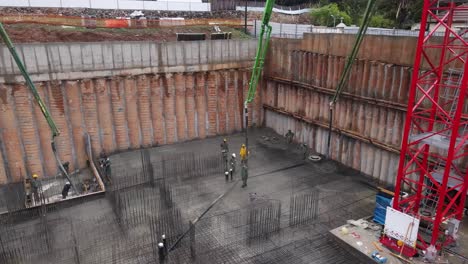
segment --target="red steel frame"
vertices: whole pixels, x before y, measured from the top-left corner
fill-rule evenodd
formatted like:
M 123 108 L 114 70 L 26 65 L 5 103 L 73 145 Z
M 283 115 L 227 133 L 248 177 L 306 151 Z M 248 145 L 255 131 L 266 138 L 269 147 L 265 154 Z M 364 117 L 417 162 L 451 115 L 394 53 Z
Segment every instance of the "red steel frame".
M 439 236 L 444 233 L 440 231 L 441 223 L 451 218 L 462 219 L 468 184 L 468 173 L 466 167 L 466 159 L 468 151 L 465 145 L 468 139 L 468 133 L 458 133 L 459 129 L 468 124 L 468 116 L 464 109 L 464 103 L 467 98 L 468 70 L 468 38 L 467 30 L 452 29 L 454 13 L 460 10 L 468 10 L 468 6 L 458 5 L 452 2 L 438 7 L 435 0 L 425 0 L 424 4 L 411 84 L 395 191 L 397 195 L 402 191 L 409 191 L 410 195 L 405 198 L 395 195 L 393 206 L 396 210 L 412 215 L 431 225 L 430 237 L 423 237 L 419 231 L 417 247 L 425 249 L 431 245 L 438 249 L 453 238 L 447 237 L 442 241 Z M 430 217 L 421 214 L 421 203 L 425 199 L 438 197 L 438 201 L 435 206 L 435 214 Z M 446 137 L 449 141 L 448 148 L 442 153 L 434 146 L 427 144 L 425 140 L 441 136 Z M 447 83 L 448 76 L 447 72 L 449 68 L 463 69 L 461 82 L 457 85 L 451 85 Z M 459 89 L 459 96 L 449 100 L 441 98 L 446 89 Z M 435 164 L 445 164 L 442 180 L 437 181 L 433 176 L 436 168 Z M 382 238 L 382 243 L 394 249 L 396 244 L 387 238 Z M 455 186 L 448 186 L 449 179 L 456 182 Z M 423 138 L 415 138 L 415 135 L 426 134 Z M 430 31 L 425 30 L 431 22 Z M 453 172 L 457 173 L 458 178 L 453 177 Z M 449 109 L 452 103 L 457 107 Z

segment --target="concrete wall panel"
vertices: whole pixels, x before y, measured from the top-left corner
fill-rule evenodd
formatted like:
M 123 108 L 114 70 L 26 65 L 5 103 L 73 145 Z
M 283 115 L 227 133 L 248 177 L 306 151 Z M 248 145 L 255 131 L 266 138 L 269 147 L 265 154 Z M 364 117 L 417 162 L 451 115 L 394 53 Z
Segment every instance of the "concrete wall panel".
M 106 153 L 112 152 L 115 148 L 115 144 L 114 129 L 112 119 L 112 115 L 111 98 L 109 88 L 109 81 L 105 79 L 97 79 L 95 82 L 95 89 L 97 106 L 97 110 L 99 122 L 99 132 L 102 144 L 102 150 Z
M 163 83 L 163 94 L 164 112 L 163 112 L 165 123 L 166 139 L 166 143 L 169 144 L 177 142 L 177 133 L 176 129 L 177 129 L 175 117 L 175 102 L 176 94 L 175 96 L 174 78 L 173 74 L 168 74 L 162 79 Z
M 205 138 L 207 134 L 206 129 L 207 131 L 207 114 L 208 116 L 207 110 L 208 102 L 207 104 L 206 73 L 202 73 L 195 74 L 195 82 L 196 110 L 197 116 L 196 114 L 197 126 L 197 134 L 199 138 Z
M 182 73 L 174 74 L 175 94 L 175 111 L 177 123 L 177 137 L 178 141 L 183 141 L 187 139 L 187 133 L 186 110 L 186 104 L 185 77 Z

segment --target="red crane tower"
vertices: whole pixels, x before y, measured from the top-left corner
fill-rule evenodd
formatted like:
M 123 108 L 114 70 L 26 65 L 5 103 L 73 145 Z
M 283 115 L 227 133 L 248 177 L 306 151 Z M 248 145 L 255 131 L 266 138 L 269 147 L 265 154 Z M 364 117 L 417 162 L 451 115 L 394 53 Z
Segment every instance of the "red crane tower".
M 468 43 L 467 28 L 455 28 L 454 19 L 462 14 L 468 17 L 468 5 L 453 1 L 424 0 L 421 23 L 414 64 L 414 68 L 408 101 L 407 111 L 394 197 L 393 208 L 399 211 L 420 219 L 417 247 L 433 255 L 445 245 L 455 240 L 458 226 L 463 214 L 468 184 L 467 160 L 468 156 L 468 122 L 467 99 L 468 73 Z M 397 249 L 395 241 L 387 237 L 382 237 L 381 242 L 391 248 Z M 411 255 L 416 252 L 414 248 L 409 247 L 405 249 L 406 255 Z M 410 194 L 404 198 L 398 195 L 404 190 Z

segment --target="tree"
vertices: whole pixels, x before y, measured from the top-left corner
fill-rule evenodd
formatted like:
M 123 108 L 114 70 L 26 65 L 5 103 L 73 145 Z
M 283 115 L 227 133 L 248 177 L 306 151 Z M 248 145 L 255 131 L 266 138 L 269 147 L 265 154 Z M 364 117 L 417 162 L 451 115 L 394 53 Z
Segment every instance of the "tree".
M 393 20 L 388 19 L 381 15 L 374 15 L 371 19 L 369 25 L 370 27 L 387 28 L 393 28 L 395 23 Z
M 335 21 L 337 25 L 341 20 L 343 17 L 343 21 L 346 25 L 350 25 L 352 21 L 350 16 L 345 12 L 340 10 L 337 4 L 335 3 L 331 3 L 333 4 L 326 5 L 316 9 L 311 10 L 311 18 L 312 24 L 316 25 L 327 26 L 334 26 L 334 21 L 333 17 L 335 17 Z

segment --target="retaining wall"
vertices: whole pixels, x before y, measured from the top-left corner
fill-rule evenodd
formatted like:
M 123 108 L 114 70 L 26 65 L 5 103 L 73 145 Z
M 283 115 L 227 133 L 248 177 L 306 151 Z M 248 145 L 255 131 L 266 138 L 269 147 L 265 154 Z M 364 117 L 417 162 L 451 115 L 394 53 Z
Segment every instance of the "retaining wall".
M 25 60 L 32 77 L 62 134 L 57 138 L 57 148 L 62 161 L 70 161 L 72 169 L 86 167 L 86 157 L 83 136 L 85 132 L 90 133 L 93 152 L 97 155 L 103 151 L 108 153 L 177 142 L 242 130 L 242 107 L 250 73 L 244 69 L 251 66 L 255 51 L 255 41 L 224 40 L 220 41 L 190 42 L 157 44 L 148 42 L 115 43 L 90 43 L 72 44 L 64 43 L 19 45 L 20 56 Z M 23 82 L 6 49 L 2 47 L 0 89 L 0 183 L 19 181 L 25 175 L 35 173 L 52 176 L 57 172 L 57 166 L 50 146 L 51 132 L 29 90 Z M 258 98 L 251 112 L 257 124 L 261 123 L 261 104 Z
M 331 158 L 384 182 L 393 183 L 396 176 L 408 94 L 412 72 L 412 68 L 407 66 L 411 61 L 416 39 L 408 37 L 396 37 L 366 36 L 357 60 L 352 69 L 349 80 L 335 107 L 331 145 Z M 274 39 L 271 46 L 269 59 L 266 64 L 263 104 L 265 109 L 265 125 L 284 135 L 289 128 L 296 133 L 297 142 L 305 142 L 317 153 L 326 154 L 328 133 L 329 113 L 329 102 L 334 93 L 345 64 L 345 57 L 354 37 L 350 35 L 330 34 L 306 35 L 303 40 L 294 40 Z M 391 57 L 391 52 L 401 48 L 406 47 L 398 56 Z

